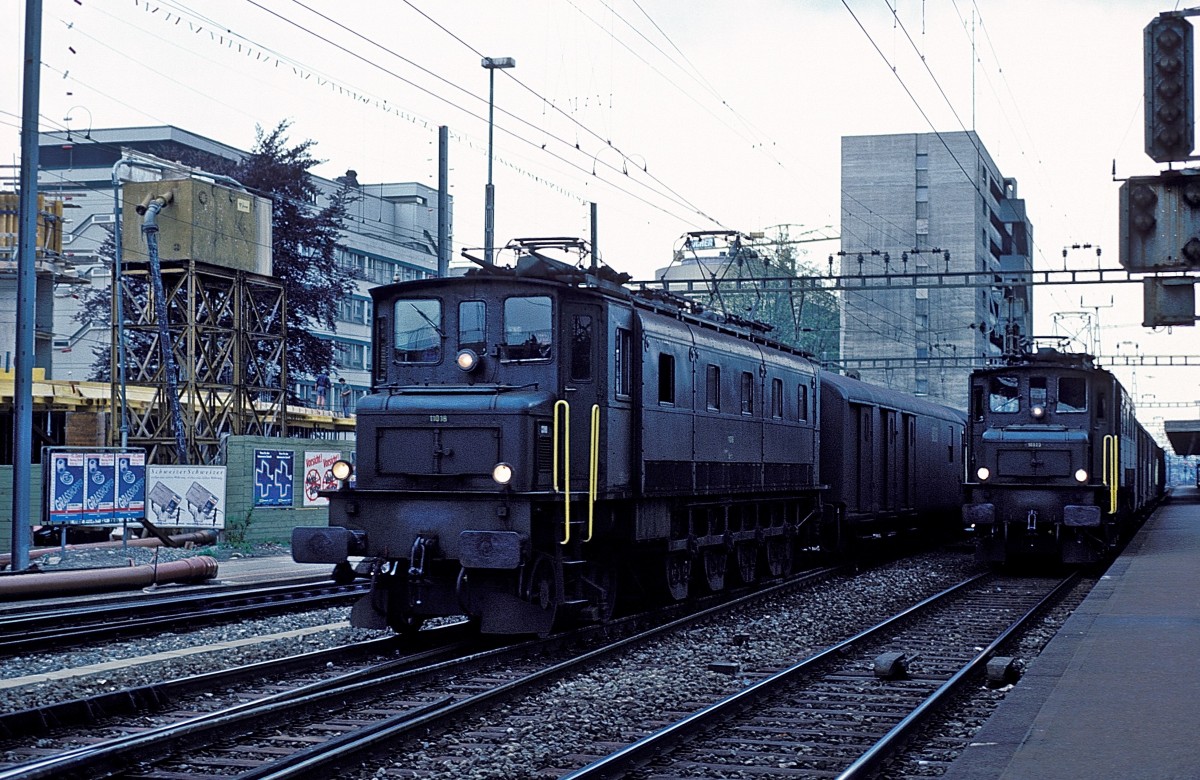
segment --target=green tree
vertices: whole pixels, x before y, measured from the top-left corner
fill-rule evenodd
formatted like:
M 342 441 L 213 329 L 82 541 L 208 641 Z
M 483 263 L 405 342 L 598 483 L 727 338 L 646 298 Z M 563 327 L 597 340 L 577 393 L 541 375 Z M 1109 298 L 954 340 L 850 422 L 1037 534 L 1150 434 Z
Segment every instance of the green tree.
M 333 331 L 338 303 L 354 290 L 353 277 L 336 263 L 335 251 L 353 193 L 345 183 L 323 206 L 314 206 L 321 192 L 309 174 L 310 169 L 322 162 L 311 155 L 316 142 L 309 139 L 291 146 L 286 135 L 290 122 L 284 120 L 268 133 L 259 126 L 255 145 L 251 153 L 237 164 L 229 175 L 251 190 L 272 200 L 272 258 L 274 275 L 283 283 L 287 307 L 287 362 L 291 376 L 316 375 L 330 369 L 333 360 L 332 343 L 312 333 L 314 325 Z
M 763 323 L 771 327 L 769 335 L 776 340 L 809 352 L 822 362 L 839 360 L 840 318 L 837 298 L 831 290 L 800 290 L 787 281 L 799 277 L 817 277 L 821 272 L 802 260 L 787 232 L 782 230 L 768 240 L 752 242 L 741 236 L 734 238 L 727 247 L 728 259 L 719 273 L 722 283 L 714 286 L 709 305 L 747 319 Z

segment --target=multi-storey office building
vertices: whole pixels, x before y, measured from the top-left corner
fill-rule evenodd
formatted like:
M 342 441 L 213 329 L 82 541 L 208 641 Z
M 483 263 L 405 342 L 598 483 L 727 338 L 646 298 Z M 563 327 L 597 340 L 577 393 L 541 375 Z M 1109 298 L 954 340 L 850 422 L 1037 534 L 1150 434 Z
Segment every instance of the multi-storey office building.
M 1014 179 L 1004 177 L 974 132 L 843 136 L 841 158 L 841 275 L 939 272 L 993 272 L 995 281 L 1021 279 L 1018 272 L 1031 269 L 1032 229 Z M 847 290 L 842 309 L 841 354 L 863 379 L 932 398 L 965 409 L 969 366 L 960 358 L 996 356 L 1005 349 L 1006 339 L 1029 335 L 1033 312 L 1028 284 L 990 287 L 936 286 Z

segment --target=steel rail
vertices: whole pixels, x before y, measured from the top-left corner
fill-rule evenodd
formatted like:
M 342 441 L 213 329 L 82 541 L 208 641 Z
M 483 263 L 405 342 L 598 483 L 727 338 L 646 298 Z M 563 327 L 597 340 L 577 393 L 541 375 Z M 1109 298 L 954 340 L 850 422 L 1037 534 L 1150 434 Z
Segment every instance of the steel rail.
M 920 704 L 838 776 L 837 780 L 864 780 L 883 760 L 895 754 L 912 733 L 926 718 L 946 701 L 950 694 L 959 690 L 966 680 L 985 665 L 1002 645 L 1044 610 L 1047 606 L 1056 602 L 1079 580 L 1080 573 L 1075 571 L 1011 624 L 971 660 Z
M 144 764 L 162 760 L 186 746 L 194 748 L 198 742 L 225 740 L 239 729 L 254 731 L 268 725 L 294 721 L 300 715 L 326 713 L 334 708 L 358 706 L 390 687 L 445 670 L 502 659 L 506 655 L 527 659 L 533 650 L 567 642 L 575 643 L 583 636 L 603 637 L 625 624 L 637 633 L 503 684 L 494 689 L 453 702 L 448 697 L 339 736 L 238 776 L 243 780 L 257 780 L 330 776 L 329 770 L 347 760 L 386 745 L 402 735 L 459 716 L 531 685 L 558 676 L 608 655 L 770 595 L 821 581 L 842 570 L 834 567 L 803 573 L 773 586 L 725 601 L 711 607 L 641 631 L 646 616 L 633 616 L 579 632 L 530 641 L 436 663 L 424 667 L 380 674 L 381 667 L 355 673 L 355 679 L 342 686 L 334 678 L 162 727 L 74 749 L 0 770 L 0 780 L 55 780 L 115 774 L 136 762 Z
M 992 575 L 985 572 L 931 596 L 880 623 L 811 656 L 746 688 L 609 755 L 564 776 L 559 780 L 592 780 L 620 777 L 657 755 L 689 738 L 698 731 L 709 727 L 775 692 L 780 685 L 807 674 L 824 661 L 839 657 L 856 645 L 890 630 L 932 606 L 950 599 Z
M 76 607 L 59 614 L 52 611 L 0 621 L 0 656 L 49 647 L 56 648 L 157 628 L 193 623 L 199 619 L 232 620 L 249 615 L 309 608 L 328 603 L 338 603 L 361 596 L 369 588 L 365 582 L 340 585 L 327 581 L 322 584 L 314 584 L 245 589 L 235 593 L 223 593 L 215 598 L 211 595 L 184 597 L 178 602 L 161 600 L 141 605 L 122 604 Z M 86 617 L 87 623 L 71 623 L 71 618 Z

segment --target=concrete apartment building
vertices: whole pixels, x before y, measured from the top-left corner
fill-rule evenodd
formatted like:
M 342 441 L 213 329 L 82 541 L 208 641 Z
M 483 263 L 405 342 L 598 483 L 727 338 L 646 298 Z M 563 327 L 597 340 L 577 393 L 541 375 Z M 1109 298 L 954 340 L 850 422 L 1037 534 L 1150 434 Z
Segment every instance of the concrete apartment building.
M 61 132 L 40 134 L 39 190 L 47 196 L 64 200 L 63 254 L 73 273 L 62 276 L 54 287 L 53 302 L 38 300 L 39 322 L 45 303 L 53 303 L 52 332 L 39 332 L 40 341 L 51 343 L 37 354 L 48 354 L 47 378 L 84 380 L 91 374 L 94 347 L 110 341 L 108 328 L 84 328 L 74 321 L 83 285 L 110 286 L 112 265 L 96 255 L 114 221 L 113 166 L 125 155 L 162 154 L 162 149 L 182 147 L 196 154 L 235 160 L 245 156 L 247 152 L 171 126 L 89 130 L 86 136 Z M 358 185 L 359 197 L 351 206 L 338 249 L 338 262 L 353 271 L 358 280 L 355 292 L 339 304 L 335 332 L 318 328 L 314 332 L 334 343 L 334 381 L 344 376 L 357 397 L 369 387 L 371 302 L 368 289 L 379 284 L 437 275 L 437 190 L 418 183 L 357 184 L 356 172 L 350 171 L 337 180 L 312 177 L 322 194 L 317 201 L 336 192 L 343 177 Z M 303 400 L 315 396 L 311 377 L 291 377 L 292 387 Z M 134 179 L 159 176 L 122 166 L 122 174 Z
M 1014 179 L 1003 176 L 975 132 L 843 136 L 841 151 L 841 272 L 842 276 L 942 272 L 995 272 L 997 281 L 1031 268 L 1032 229 Z M 1029 336 L 1032 319 L 1030 287 L 934 287 L 903 289 L 846 290 L 841 315 L 841 355 L 863 380 L 910 392 L 965 410 L 970 367 L 964 358 L 995 356 L 1003 352 L 1006 332 Z

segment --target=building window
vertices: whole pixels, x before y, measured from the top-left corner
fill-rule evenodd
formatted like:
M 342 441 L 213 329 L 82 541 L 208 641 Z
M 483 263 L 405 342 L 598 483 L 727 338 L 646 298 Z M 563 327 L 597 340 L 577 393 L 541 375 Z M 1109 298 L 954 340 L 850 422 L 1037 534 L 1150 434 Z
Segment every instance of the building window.
M 720 411 L 721 406 L 720 401 L 721 390 L 720 373 L 720 369 L 718 366 L 709 364 L 706 370 L 706 379 L 707 409 L 711 411 Z
M 658 363 L 658 400 L 660 404 L 666 404 L 675 405 L 675 356 L 665 353 L 660 353 Z

